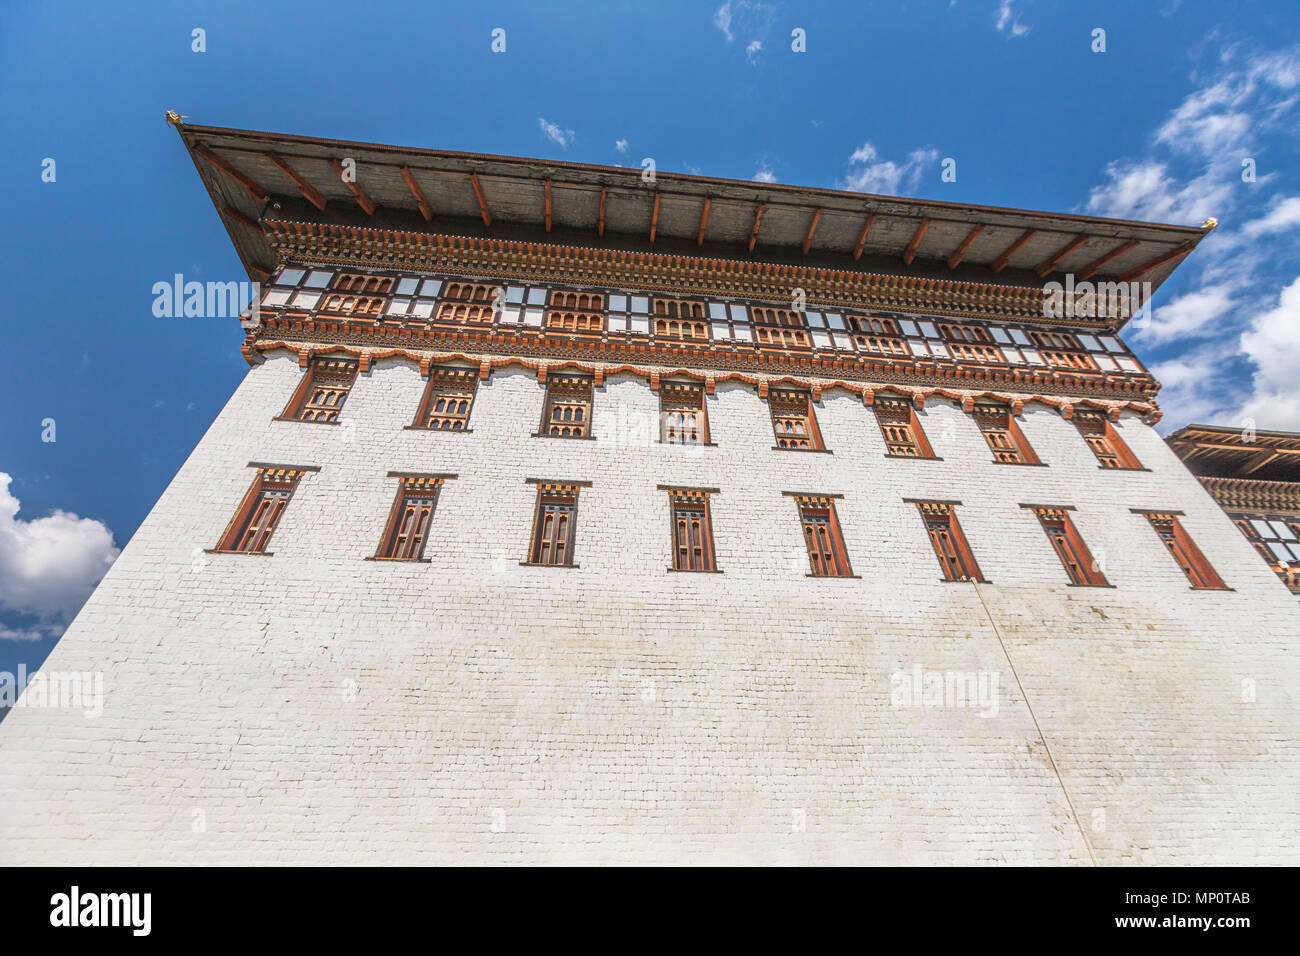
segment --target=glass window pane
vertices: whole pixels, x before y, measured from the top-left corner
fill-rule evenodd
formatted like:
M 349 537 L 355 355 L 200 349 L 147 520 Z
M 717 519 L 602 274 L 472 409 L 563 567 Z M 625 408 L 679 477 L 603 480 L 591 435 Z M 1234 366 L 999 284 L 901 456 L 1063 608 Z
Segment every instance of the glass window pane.
M 1110 337 L 1101 337 L 1100 340 L 1107 350 L 1118 353 L 1126 350 L 1116 338 Z
M 294 298 L 292 305 L 295 307 L 309 309 L 315 308 L 320 297 L 320 295 L 316 293 L 299 292 Z
M 628 327 L 628 320 L 625 316 L 619 315 L 609 316 L 608 323 L 608 327 L 610 331 L 627 331 Z
M 527 309 L 524 313 L 524 324 L 528 326 L 541 327 L 543 316 L 543 311 L 539 309 Z
M 745 306 L 737 304 L 732 304 L 729 306 L 731 319 L 736 322 L 748 322 L 749 317 Z
M 824 321 L 820 312 L 806 312 L 807 321 L 810 327 L 819 328 L 824 328 Z
M 1292 560 L 1291 555 L 1286 545 L 1280 542 L 1270 541 L 1266 543 L 1270 549 L 1278 559 L 1284 562 L 1289 562 Z
M 410 303 L 410 299 L 394 299 L 390 304 L 387 310 L 387 314 L 392 315 L 405 315 Z
M 912 354 L 919 356 L 927 356 L 929 353 L 925 342 L 920 340 L 908 340 L 908 344 L 911 350 Z
M 1002 352 L 1008 363 L 1015 364 L 1022 364 L 1024 360 L 1019 351 L 1013 348 L 1003 348 Z
M 396 290 L 396 294 L 405 296 L 414 295 L 418 284 L 418 279 L 407 277 L 399 280 Z
M 529 289 L 526 302 L 530 305 L 545 305 L 547 290 L 544 288 L 538 288 L 534 287 Z
M 1296 540 L 1297 536 L 1285 522 L 1279 521 L 1270 521 L 1269 523 L 1273 529 L 1276 537 L 1288 540 Z
M 916 336 L 919 334 L 915 323 L 909 320 L 900 320 L 898 324 L 904 335 L 911 336 Z
M 1009 344 L 1011 340 L 1005 329 L 998 327 L 990 327 L 990 331 L 995 341 L 1004 344 Z
M 811 336 L 815 346 L 821 348 L 831 348 L 831 340 L 829 334 L 824 331 L 812 331 Z
M 648 314 L 649 310 L 649 301 L 648 297 L 642 296 L 631 296 L 631 312 L 638 314 Z
M 1031 345 L 1030 341 L 1025 333 L 1019 329 L 1011 329 L 1009 331 L 1013 341 L 1017 344 L 1022 345 Z
M 627 298 L 625 295 L 611 294 L 608 298 L 608 308 L 610 312 L 627 312 Z
M 723 320 L 727 319 L 727 312 L 725 303 L 713 302 L 709 302 L 709 315 L 711 319 Z
M 1041 356 L 1038 351 L 1031 349 L 1023 349 L 1022 353 L 1027 363 L 1032 364 L 1044 364 Z
M 279 306 L 287 303 L 292 293 L 290 290 L 273 290 L 264 295 L 263 304 L 269 306 Z
M 837 348 L 850 351 L 854 350 L 854 346 L 852 338 L 848 335 L 834 334 L 833 339 Z
M 417 301 L 411 313 L 414 317 L 423 318 L 431 318 L 435 304 L 431 301 Z
M 275 282 L 278 285 L 297 285 L 304 275 L 304 270 L 286 268 L 282 270 Z
M 502 324 L 518 324 L 520 321 L 520 309 L 511 307 L 503 307 L 498 321 Z
M 430 279 L 423 282 L 421 289 L 421 295 L 426 296 L 437 296 L 441 287 L 441 280 L 434 280 Z
M 923 321 L 919 323 L 922 334 L 928 338 L 938 338 L 938 333 L 933 323 Z
M 322 271 L 312 271 L 306 280 L 305 285 L 310 288 L 324 288 L 328 283 L 332 276 L 332 272 Z
M 828 326 L 833 329 L 844 330 L 845 326 L 842 315 L 838 313 L 826 313 L 826 318 Z
M 649 330 L 649 318 L 641 316 L 633 316 L 631 319 L 631 331 L 635 333 L 648 334 Z
M 733 326 L 733 335 L 737 340 L 752 341 L 751 332 L 750 328 L 746 325 Z
M 714 322 L 712 325 L 712 335 L 714 339 L 730 339 L 730 328 L 728 324 L 724 322 Z
M 931 354 L 942 357 L 949 357 L 946 346 L 941 342 L 937 341 L 933 341 L 929 343 Z
M 1101 347 L 1098 341 L 1095 337 L 1089 335 L 1079 334 L 1078 338 L 1085 348 L 1091 351 L 1099 351 Z
M 1250 519 L 1250 522 L 1259 536 L 1263 538 L 1271 538 L 1274 536 L 1271 528 L 1267 521 L 1256 519 Z
M 1103 354 L 1098 354 L 1093 356 L 1094 360 L 1101 369 L 1109 371 L 1119 370 L 1117 364 L 1110 356 Z
M 1119 364 L 1122 370 L 1133 372 L 1138 372 L 1139 370 L 1135 361 L 1127 356 L 1119 356 L 1115 359 Z
M 505 300 L 508 304 L 523 304 L 525 291 L 522 287 L 516 286 L 507 286 Z

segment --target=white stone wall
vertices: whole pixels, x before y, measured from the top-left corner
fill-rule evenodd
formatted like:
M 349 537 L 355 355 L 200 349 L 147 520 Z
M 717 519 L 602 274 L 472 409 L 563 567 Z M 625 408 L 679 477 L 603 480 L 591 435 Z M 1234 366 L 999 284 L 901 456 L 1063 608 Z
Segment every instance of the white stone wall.
M 1050 409 L 1027 405 L 1021 428 L 1047 467 L 996 466 L 971 417 L 935 398 L 919 415 L 941 462 L 888 459 L 874 417 L 857 396 L 829 390 L 815 409 L 830 455 L 775 451 L 767 407 L 750 387 L 724 383 L 707 399 L 713 448 L 658 445 L 656 396 L 642 379 L 617 374 L 595 391 L 594 441 L 535 438 L 544 392 L 534 373 L 508 367 L 480 384 L 466 435 L 408 430 L 424 386 L 415 364 L 390 358 L 359 377 L 337 427 L 276 421 L 302 375 L 295 358 L 279 352 L 251 371 L 44 666 L 44 671 L 103 671 L 107 699 L 98 719 L 71 709 L 18 707 L 0 727 L 0 863 L 555 862 L 1300 863 L 1295 655 L 1300 607 L 1154 431 L 1130 416 L 1116 426 L 1149 472 L 1103 471 L 1072 424 Z M 321 467 L 302 479 L 265 556 L 209 555 L 254 476 L 248 461 Z M 371 561 L 397 488 L 387 471 L 456 472 L 441 496 L 424 564 Z M 535 500 L 526 478 L 582 479 L 573 569 L 524 567 Z M 657 484 L 710 486 L 719 575 L 670 573 L 668 500 Z M 794 503 L 782 491 L 834 492 L 855 579 L 810 579 Z M 988 584 L 943 583 L 917 511 L 903 497 L 952 499 Z M 891 674 L 916 668 L 997 678 L 998 708 L 893 706 Z M 1036 518 L 1021 503 L 1075 505 L 1074 521 L 1114 588 L 1071 588 Z M 1137 508 L 1171 508 L 1233 591 L 1193 591 Z

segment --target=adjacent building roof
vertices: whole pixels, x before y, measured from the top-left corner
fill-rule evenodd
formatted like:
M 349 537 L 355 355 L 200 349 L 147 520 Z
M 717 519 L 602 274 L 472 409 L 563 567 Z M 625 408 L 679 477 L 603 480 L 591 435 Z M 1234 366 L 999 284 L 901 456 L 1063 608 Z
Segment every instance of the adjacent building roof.
M 1157 288 L 1215 224 L 1179 226 L 658 172 L 647 182 L 642 169 L 393 146 L 187 124 L 173 112 L 167 118 L 176 125 L 250 275 L 261 279 L 276 263 L 260 221 L 269 218 L 397 230 L 511 239 L 770 262 L 1034 287 L 1070 274 L 1079 282 L 1145 281 Z
M 1275 431 L 1249 430 L 1233 427 L 1196 424 L 1190 424 L 1169 435 L 1167 441 L 1192 472 L 1200 476 L 1219 478 L 1248 478 L 1260 481 L 1300 482 L 1300 433 Z

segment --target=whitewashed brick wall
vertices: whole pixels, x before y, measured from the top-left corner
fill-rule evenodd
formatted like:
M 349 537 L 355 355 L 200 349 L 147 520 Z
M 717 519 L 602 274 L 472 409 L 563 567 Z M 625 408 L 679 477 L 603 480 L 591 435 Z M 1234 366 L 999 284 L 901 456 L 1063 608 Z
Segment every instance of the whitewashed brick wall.
M 932 399 L 919 415 L 941 462 L 888 459 L 872 412 L 845 391 L 828 391 L 816 410 L 829 455 L 774 451 L 768 410 L 752 388 L 724 383 L 707 400 L 714 448 L 658 445 L 656 396 L 642 379 L 617 374 L 595 391 L 594 442 L 536 438 L 544 391 L 531 371 L 501 369 L 480 386 L 466 435 L 408 430 L 424 385 L 413 363 L 384 359 L 358 378 L 337 427 L 276 421 L 303 374 L 286 352 L 252 369 L 47 662 L 44 671 L 103 671 L 107 700 L 98 720 L 76 710 L 17 708 L 0 727 L 0 863 L 561 862 L 1300 863 L 1295 663 L 1300 607 L 1152 429 L 1128 416 L 1117 427 L 1149 472 L 1103 471 L 1070 421 L 1030 404 L 1021 427 L 1047 468 L 996 466 L 974 422 L 952 403 Z M 302 479 L 265 556 L 209 555 L 254 476 L 248 461 L 321 467 Z M 371 562 L 397 487 L 387 471 L 447 472 L 424 564 Z M 580 497 L 574 569 L 523 567 L 536 496 L 528 478 L 590 480 Z M 712 486 L 719 575 L 670 573 L 668 498 L 657 484 Z M 965 707 L 892 707 L 890 674 L 914 669 L 995 673 L 1001 694 L 996 717 Z M 834 492 L 855 579 L 810 579 L 795 505 L 782 491 Z M 943 583 L 917 511 L 902 498 L 960 499 L 959 518 L 989 584 Z M 1021 503 L 1066 504 L 1114 588 L 1071 588 L 1036 518 Z M 1145 520 L 1129 508 L 1171 508 L 1233 591 L 1194 592 Z

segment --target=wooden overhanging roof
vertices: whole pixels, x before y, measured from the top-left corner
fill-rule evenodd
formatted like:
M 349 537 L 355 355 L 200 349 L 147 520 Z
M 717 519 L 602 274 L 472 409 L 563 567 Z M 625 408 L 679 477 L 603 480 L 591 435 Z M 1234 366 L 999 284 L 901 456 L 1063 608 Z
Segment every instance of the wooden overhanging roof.
M 1193 473 L 1203 476 L 1230 478 L 1247 478 L 1271 481 L 1300 482 L 1300 433 L 1272 431 L 1246 432 L 1242 429 L 1223 426 L 1190 424 L 1169 435 L 1166 440 Z
M 1074 274 L 1076 282 L 1146 281 L 1157 288 L 1214 225 L 1176 226 L 658 172 L 654 184 L 642 182 L 642 169 L 391 146 L 186 124 L 173 112 L 167 118 L 176 125 L 250 275 L 261 279 L 277 260 L 259 222 L 266 218 L 689 255 L 1033 287 Z M 355 182 L 344 181 L 348 159 L 355 164 Z

